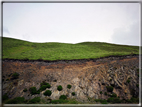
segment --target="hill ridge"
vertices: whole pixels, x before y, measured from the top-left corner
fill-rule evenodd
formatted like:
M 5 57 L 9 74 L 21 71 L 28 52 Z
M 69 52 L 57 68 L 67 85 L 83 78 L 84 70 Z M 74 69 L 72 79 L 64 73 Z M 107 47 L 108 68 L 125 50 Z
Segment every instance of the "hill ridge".
M 55 43 L 34 43 L 21 40 L 8 38 L 2 37 L 2 51 L 3 51 L 2 55 L 2 59 L 8 59 L 33 60 L 47 60 L 51 61 L 60 60 L 70 60 L 87 59 L 91 59 L 103 57 L 112 56 L 119 56 L 126 55 L 139 54 L 139 47 L 137 46 L 133 46 L 121 45 L 105 43 L 97 42 L 84 42 L 75 44 L 59 43 L 53 42 Z

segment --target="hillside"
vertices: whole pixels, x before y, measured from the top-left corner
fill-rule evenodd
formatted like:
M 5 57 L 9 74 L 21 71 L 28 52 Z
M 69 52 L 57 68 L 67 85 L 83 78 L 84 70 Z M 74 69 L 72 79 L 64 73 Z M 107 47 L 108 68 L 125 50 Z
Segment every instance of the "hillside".
M 68 61 L 47 62 L 39 61 L 24 61 L 4 60 L 2 63 L 3 70 L 2 81 L 3 103 L 10 104 L 16 104 L 20 103 L 27 104 L 33 103 L 40 104 L 65 104 L 63 103 L 70 104 L 100 104 L 98 103 L 105 104 L 119 104 L 117 103 L 126 104 L 138 104 L 139 102 L 139 57 L 137 54 L 136 56 L 116 57 L 103 58 L 101 59 L 86 61 L 88 60 Z M 68 98 L 66 100 L 62 100 L 60 97 L 64 95 Z M 46 91 L 51 92 L 46 95 Z M 63 88 L 58 89 L 59 85 Z
M 2 84 L 2 104 L 66 104 L 116 104 L 120 103 L 123 104 L 139 104 L 139 77 L 141 68 L 139 68 L 139 46 L 131 46 L 111 44 L 106 43 L 94 42 L 85 42 L 76 44 L 58 43 L 33 43 L 25 41 L 9 38 L 2 37 L 2 46 Z M 80 59 L 82 60 L 75 60 Z
M 37 60 L 39 59 L 52 61 L 55 60 L 65 60 L 84 59 L 90 59 L 103 57 L 110 56 L 123 55 L 138 54 L 139 52 L 139 48 L 138 46 L 134 46 L 120 45 L 106 43 L 96 42 L 86 42 L 74 44 L 62 43 L 34 43 L 10 38 L 2 37 L 2 58 L 4 59 L 8 58 L 9 59 L 20 59 Z

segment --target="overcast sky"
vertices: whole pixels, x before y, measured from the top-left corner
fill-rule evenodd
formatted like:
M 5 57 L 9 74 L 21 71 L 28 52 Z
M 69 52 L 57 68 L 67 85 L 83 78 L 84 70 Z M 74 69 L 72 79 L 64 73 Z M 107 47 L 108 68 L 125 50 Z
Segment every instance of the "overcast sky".
M 3 37 L 9 37 L 34 42 L 52 42 L 73 43 L 77 43 L 87 41 L 95 42 L 95 41 L 119 44 L 132 45 L 140 46 L 140 3 L 3 3 Z

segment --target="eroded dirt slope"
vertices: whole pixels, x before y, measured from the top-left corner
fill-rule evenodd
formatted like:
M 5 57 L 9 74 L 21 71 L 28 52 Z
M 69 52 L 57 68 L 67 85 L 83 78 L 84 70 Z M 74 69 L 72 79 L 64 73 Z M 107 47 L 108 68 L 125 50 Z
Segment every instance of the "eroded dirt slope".
M 139 83 L 139 74 L 138 70 L 139 66 L 139 56 L 128 56 L 126 57 L 112 57 L 93 60 L 67 61 L 47 62 L 37 61 L 31 62 L 27 61 L 23 61 L 3 60 L 2 63 L 3 87 L 3 94 L 8 93 L 9 98 L 20 97 L 25 97 L 25 99 L 30 99 L 36 97 L 34 96 L 39 96 L 43 99 L 47 100 L 49 98 L 53 99 L 57 99 L 62 95 L 67 95 L 69 99 L 70 98 L 75 98 L 79 100 L 85 100 L 89 97 L 91 97 L 97 99 L 107 99 L 112 93 L 107 91 L 106 85 L 107 86 L 112 86 L 113 88 L 113 92 L 117 94 L 121 99 L 129 99 L 133 96 L 134 97 L 138 97 L 139 93 L 138 85 Z M 43 94 L 45 91 L 40 92 L 40 94 L 32 95 L 30 94 L 29 89 L 27 92 L 23 92 L 23 89 L 27 88 L 28 89 L 31 87 L 35 86 L 38 90 L 40 87 L 40 83 L 44 82 L 43 81 L 50 83 L 51 87 L 51 88 L 45 90 L 51 90 L 52 92 L 51 96 L 50 97 L 46 96 Z M 16 72 L 20 74 L 18 79 L 12 79 L 12 74 Z M 62 91 L 58 91 L 57 88 L 58 85 L 62 85 L 63 89 Z M 69 84 L 72 86 L 71 89 L 68 89 L 67 86 Z M 72 96 L 71 92 L 75 92 L 76 96 Z M 104 94 L 106 91 L 107 95 Z M 102 94 L 100 93 L 102 90 Z

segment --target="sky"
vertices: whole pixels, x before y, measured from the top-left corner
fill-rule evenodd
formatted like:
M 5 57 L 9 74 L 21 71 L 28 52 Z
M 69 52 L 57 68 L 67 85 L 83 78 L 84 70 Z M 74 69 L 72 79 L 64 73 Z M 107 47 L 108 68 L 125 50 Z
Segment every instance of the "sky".
M 19 39 L 28 41 L 41 43 L 46 42 L 51 42 L 72 43 L 76 43 L 89 41 L 90 42 L 104 42 L 118 44 L 129 45 L 140 46 L 140 3 L 3 3 L 3 37 L 7 37 Z

